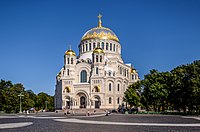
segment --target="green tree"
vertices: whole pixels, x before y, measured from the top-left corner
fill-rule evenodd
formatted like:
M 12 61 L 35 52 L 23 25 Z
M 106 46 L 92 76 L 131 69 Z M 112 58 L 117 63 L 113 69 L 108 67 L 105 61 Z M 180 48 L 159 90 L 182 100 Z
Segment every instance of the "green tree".
M 0 111 L 4 110 L 3 109 L 4 104 L 5 106 L 5 99 L 3 95 L 3 90 L 7 88 L 9 88 L 13 86 L 12 82 L 10 81 L 1 80 L 0 83 Z
M 51 111 L 55 110 L 54 109 L 54 97 L 47 94 L 43 92 L 39 93 L 37 96 L 36 107 L 38 110 L 41 109 L 46 109 L 46 105 L 47 105 L 47 109 Z
M 185 65 L 182 65 L 175 68 L 171 71 L 173 75 L 172 93 L 175 95 L 173 99 L 173 103 L 175 104 L 175 109 L 180 110 L 178 111 L 183 110 L 185 114 L 186 113 L 188 109 L 189 112 L 195 111 L 199 111 L 199 107 L 200 103 L 199 104 L 200 88 L 200 61 L 194 61 L 193 63 Z
M 12 112 L 18 112 L 19 110 L 19 99 L 18 95 L 22 92 L 23 92 L 24 88 L 22 84 L 14 84 L 12 87 L 8 88 L 4 88 L 3 92 L 2 90 L 4 101 L 5 101 L 2 108 L 4 108 L 2 109 L 9 113 Z
M 138 107 L 140 104 L 140 96 L 141 86 L 141 82 L 139 81 L 135 83 L 134 83 L 128 87 L 129 88 L 125 91 L 124 96 L 124 101 L 125 101 L 129 104 L 131 108 L 134 106 Z
M 142 94 L 142 100 L 144 107 L 145 105 L 148 110 L 149 108 L 149 107 L 153 106 L 154 111 L 160 111 L 161 107 L 163 111 L 164 111 L 167 106 L 166 107 L 168 94 L 169 84 L 166 82 L 168 81 L 170 77 L 170 73 L 168 72 L 164 72 L 160 73 L 156 70 L 154 69 L 150 71 L 150 74 L 145 75 L 144 80 L 143 79 L 142 83 L 144 87 Z

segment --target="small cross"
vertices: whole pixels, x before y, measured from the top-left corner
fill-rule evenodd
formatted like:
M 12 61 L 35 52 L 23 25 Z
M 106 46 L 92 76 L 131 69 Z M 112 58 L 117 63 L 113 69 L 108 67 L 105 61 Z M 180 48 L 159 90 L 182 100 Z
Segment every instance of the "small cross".
M 102 26 L 102 22 L 101 21 L 102 15 L 100 13 L 98 16 L 99 20 L 98 23 L 98 27 L 101 28 Z
M 102 17 L 101 13 L 100 15 L 99 13 L 98 18 L 101 19 Z

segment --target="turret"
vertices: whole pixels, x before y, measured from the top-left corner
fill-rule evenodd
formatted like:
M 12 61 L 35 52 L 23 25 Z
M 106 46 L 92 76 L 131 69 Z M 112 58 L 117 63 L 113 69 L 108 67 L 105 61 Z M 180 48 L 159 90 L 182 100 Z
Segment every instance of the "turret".
M 94 49 L 93 52 L 92 56 L 93 60 L 92 58 L 93 63 L 94 73 L 93 75 L 100 76 L 98 75 L 103 75 L 104 65 L 105 63 L 104 58 L 104 54 L 103 50 L 99 47 L 98 47 Z
M 65 76 L 69 76 L 73 74 L 74 74 L 74 67 L 76 63 L 76 56 L 75 52 L 71 49 L 70 49 L 66 51 L 64 57 L 64 65 L 65 63 L 64 68 L 65 72 Z

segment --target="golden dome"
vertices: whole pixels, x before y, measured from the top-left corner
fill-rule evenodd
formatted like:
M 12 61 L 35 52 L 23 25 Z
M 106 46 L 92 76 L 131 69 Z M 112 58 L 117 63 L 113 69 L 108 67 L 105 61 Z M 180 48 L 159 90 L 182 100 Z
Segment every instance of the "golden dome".
M 101 23 L 102 25 L 101 18 L 103 16 L 99 15 L 98 17 L 99 19 L 98 23 L 98 27 L 93 28 L 87 31 L 83 36 L 81 41 L 91 39 L 106 39 L 113 40 L 119 42 L 119 40 L 115 33 L 110 29 L 102 26 Z
M 130 70 L 131 74 L 132 74 L 136 73 L 136 69 L 132 68 L 131 67 L 131 72 Z
M 74 51 L 70 49 L 71 50 L 68 50 L 64 53 L 67 55 L 72 55 L 76 56 L 75 52 Z
M 104 53 L 102 48 L 98 47 L 94 49 L 93 52 L 94 53 Z

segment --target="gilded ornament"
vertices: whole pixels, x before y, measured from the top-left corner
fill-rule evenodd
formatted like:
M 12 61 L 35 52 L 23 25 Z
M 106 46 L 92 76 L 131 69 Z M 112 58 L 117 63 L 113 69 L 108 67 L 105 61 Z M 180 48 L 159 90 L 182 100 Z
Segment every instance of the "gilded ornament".
M 68 50 L 64 53 L 67 55 L 72 55 L 76 56 L 75 52 L 74 51 L 70 49 L 71 50 Z

